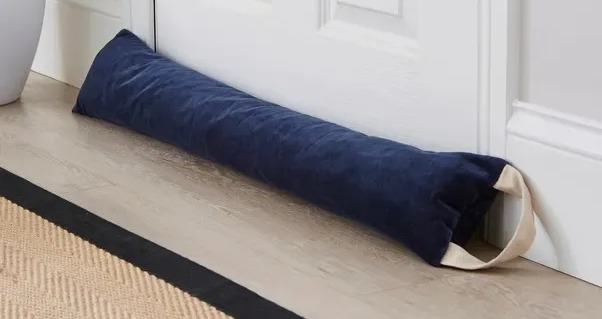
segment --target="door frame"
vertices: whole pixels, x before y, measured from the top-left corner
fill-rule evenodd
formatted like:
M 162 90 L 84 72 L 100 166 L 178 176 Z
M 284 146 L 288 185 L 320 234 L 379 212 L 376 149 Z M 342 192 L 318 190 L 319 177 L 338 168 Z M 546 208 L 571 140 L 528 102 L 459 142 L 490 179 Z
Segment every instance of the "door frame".
M 155 0 L 129 0 L 130 4 L 131 20 L 130 30 L 143 40 L 154 50 L 156 50 L 156 30 L 155 7 Z
M 484 105 L 482 114 L 478 117 L 484 121 L 483 128 L 480 133 L 479 144 L 479 149 L 484 154 L 505 158 L 506 150 L 507 125 L 512 115 L 514 104 L 519 100 L 520 92 L 520 57 L 521 23 L 521 0 L 481 0 L 482 31 L 481 38 L 484 62 L 481 66 L 482 79 L 486 82 L 482 86 L 480 94 Z
M 521 0 L 479 0 L 479 79 L 478 138 L 477 153 L 503 158 L 506 158 L 507 125 L 512 115 L 513 106 L 520 96 L 520 78 Z M 496 224 L 493 219 L 486 217 L 484 232 L 484 240 L 501 247 L 505 244 L 493 238 L 492 233 L 499 233 L 499 228 L 503 226 Z M 505 211 L 504 200 L 498 200 L 491 211 L 495 214 L 510 213 Z

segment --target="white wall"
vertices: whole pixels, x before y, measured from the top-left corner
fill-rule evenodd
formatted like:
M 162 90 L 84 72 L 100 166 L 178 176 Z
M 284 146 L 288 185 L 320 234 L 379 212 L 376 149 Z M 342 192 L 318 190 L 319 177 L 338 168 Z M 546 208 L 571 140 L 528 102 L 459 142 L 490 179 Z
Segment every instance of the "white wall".
M 602 179 L 602 21 L 599 17 L 602 10 L 602 0 L 508 0 L 521 2 L 521 15 L 510 20 L 522 24 L 519 32 L 510 35 L 520 46 L 520 62 L 516 67 L 518 76 L 510 78 L 510 82 L 520 82 L 520 94 L 509 97 L 509 119 L 506 124 L 504 146 L 504 156 L 525 173 L 535 198 L 535 208 L 539 215 L 536 241 L 526 257 L 598 285 L 602 285 L 602 254 L 599 246 L 602 241 L 602 187 L 600 183 Z M 489 221 L 489 239 L 500 246 L 507 242 L 516 222 L 515 201 L 505 200 L 505 214 L 493 214 Z
M 522 56 L 522 100 L 532 103 L 549 107 L 562 111 L 602 121 L 602 23 L 600 17 L 602 10 L 602 0 L 524 0 Z

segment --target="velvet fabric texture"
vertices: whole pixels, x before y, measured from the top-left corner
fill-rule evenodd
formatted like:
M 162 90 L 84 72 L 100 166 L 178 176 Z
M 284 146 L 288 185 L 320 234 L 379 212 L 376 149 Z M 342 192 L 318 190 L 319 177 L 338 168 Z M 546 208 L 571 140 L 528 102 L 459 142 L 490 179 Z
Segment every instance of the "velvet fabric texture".
M 466 153 L 435 153 L 357 132 L 286 108 L 257 98 L 174 62 L 156 53 L 129 31 L 123 30 L 100 51 L 93 64 L 78 97 L 74 112 L 98 118 L 131 128 L 139 132 L 172 144 L 203 157 L 232 167 L 248 175 L 288 191 L 339 214 L 364 223 L 402 242 L 430 264 L 438 266 L 451 241 L 464 246 L 489 209 L 497 192 L 493 187 L 506 163 L 503 159 Z

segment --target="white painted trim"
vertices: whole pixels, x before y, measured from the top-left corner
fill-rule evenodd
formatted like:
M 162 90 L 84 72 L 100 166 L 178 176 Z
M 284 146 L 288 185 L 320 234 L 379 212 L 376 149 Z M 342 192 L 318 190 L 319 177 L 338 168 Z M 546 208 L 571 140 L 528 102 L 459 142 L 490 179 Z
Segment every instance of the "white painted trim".
M 131 16 L 130 14 L 131 22 L 131 30 L 143 40 L 152 48 L 155 49 L 155 27 L 154 0 L 130 0 Z
M 120 14 L 118 14 L 122 12 L 118 11 L 122 8 L 117 2 L 117 8 L 114 4 L 110 4 L 109 10 L 105 7 L 106 3 L 102 2 L 98 2 L 82 0 L 67 0 L 63 2 L 65 2 L 71 5 L 85 10 L 103 15 L 109 17 L 117 19 L 121 18 Z
M 520 75 L 519 71 L 520 53 L 520 0 L 481 0 L 479 4 L 480 8 L 479 38 L 480 44 L 479 51 L 479 100 L 477 133 L 478 137 L 478 153 L 506 158 L 506 150 L 507 124 L 511 114 L 513 101 L 517 100 L 519 96 Z M 490 242 L 490 228 L 500 225 L 491 225 L 489 215 L 503 213 L 503 201 L 497 201 L 485 219 L 484 238 Z
M 152 48 L 154 41 L 154 23 L 153 0 L 99 1 L 80 0 L 75 2 L 67 0 L 47 0 L 45 19 L 35 60 L 31 68 L 37 72 L 77 87 L 81 86 L 83 82 L 96 53 L 122 28 L 128 28 L 145 40 Z
M 518 101 L 514 105 L 511 118 L 507 126 L 507 155 L 514 165 L 522 169 L 534 196 L 535 211 L 539 213 L 536 225 L 538 234 L 532 247 L 524 256 L 542 264 L 598 285 L 602 285 L 602 277 L 599 270 L 602 265 L 602 260 L 591 254 L 602 237 L 597 228 L 600 222 L 600 199 L 596 187 L 602 177 L 602 122 L 580 117 L 549 107 Z M 503 248 L 518 218 L 517 204 L 507 197 L 504 202 L 505 211 L 501 214 L 490 214 L 490 224 L 488 240 L 495 245 Z
M 479 45 L 478 50 L 479 64 L 478 68 L 479 72 L 478 89 L 478 107 L 477 111 L 478 115 L 477 124 L 477 151 L 481 154 L 488 154 L 490 146 L 490 82 L 491 46 L 491 0 L 481 0 L 479 3 L 479 24 L 478 29 Z
M 512 103 L 519 98 L 520 75 L 519 71 L 520 57 L 520 23 L 521 19 L 520 0 L 492 0 L 490 4 L 490 31 L 488 40 L 490 45 L 489 82 L 489 145 L 488 154 L 502 158 L 506 156 L 506 127 L 512 111 Z
M 508 124 L 508 134 L 514 135 L 571 153 L 578 154 L 585 157 L 602 161 L 602 123 L 594 120 L 579 117 L 574 115 L 561 112 L 554 109 L 520 101 L 514 102 L 515 110 L 511 119 Z

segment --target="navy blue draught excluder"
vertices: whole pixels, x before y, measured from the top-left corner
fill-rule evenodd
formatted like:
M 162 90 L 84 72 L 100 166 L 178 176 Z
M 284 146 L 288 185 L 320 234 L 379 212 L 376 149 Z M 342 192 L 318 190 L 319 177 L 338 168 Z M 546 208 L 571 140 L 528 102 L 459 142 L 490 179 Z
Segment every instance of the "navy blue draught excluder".
M 363 134 L 286 108 L 257 98 L 178 64 L 156 53 L 129 31 L 123 30 L 99 52 L 83 85 L 73 111 L 112 122 L 175 145 L 190 152 L 231 167 L 253 177 L 288 191 L 339 214 L 364 223 L 402 242 L 431 265 L 444 265 L 466 269 L 486 268 L 515 257 L 527 250 L 534 237 L 533 214 L 529 192 L 520 173 L 501 159 L 466 153 L 438 153 L 425 151 L 388 140 Z M 479 261 L 462 248 L 476 229 L 499 190 L 523 196 L 523 209 L 520 223 L 511 241 L 498 257 L 488 262 Z

